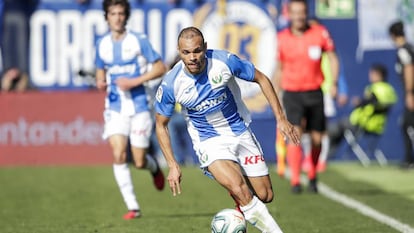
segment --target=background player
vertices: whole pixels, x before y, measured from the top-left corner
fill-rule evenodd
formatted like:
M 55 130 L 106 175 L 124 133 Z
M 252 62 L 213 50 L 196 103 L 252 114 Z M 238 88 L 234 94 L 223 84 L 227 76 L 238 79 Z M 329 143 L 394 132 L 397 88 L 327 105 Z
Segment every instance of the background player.
M 404 26 L 402 22 L 396 22 L 390 26 L 389 31 L 391 37 L 398 50 L 397 53 L 397 60 L 396 69 L 397 73 L 401 76 L 404 86 L 404 109 L 402 129 L 405 147 L 405 155 L 403 160 L 401 164 L 401 168 L 414 168 L 414 153 L 413 149 L 414 131 L 414 46 L 407 42 L 404 30 Z
M 129 211 L 124 215 L 124 219 L 132 219 L 141 216 L 140 207 L 135 196 L 129 168 L 126 162 L 126 150 L 129 136 L 135 167 L 148 169 L 152 174 L 156 188 L 162 190 L 164 186 L 164 176 L 156 161 L 153 157 L 146 154 L 153 125 L 147 101 L 145 90 L 143 83 L 161 76 L 165 73 L 166 69 L 158 53 L 154 51 L 150 43 L 144 34 L 131 32 L 126 30 L 126 23 L 130 14 L 130 6 L 128 0 L 103 0 L 103 7 L 106 20 L 109 26 L 110 32 L 105 35 L 97 42 L 96 51 L 96 84 L 98 89 L 107 91 L 104 116 L 105 126 L 103 137 L 109 141 L 114 157 L 114 163 L 113 167 L 115 178 L 127 207 Z
M 305 0 L 290 0 L 288 8 L 290 23 L 290 27 L 282 31 L 278 35 L 278 57 L 277 68 L 275 75 L 276 88 L 280 88 L 284 91 L 283 96 L 283 103 L 286 110 L 287 117 L 301 134 L 305 131 L 310 132 L 312 145 L 311 153 L 312 159 L 312 163 L 307 174 L 310 181 L 309 191 L 317 192 L 316 178 L 316 168 L 321 150 L 321 139 L 326 127 L 323 95 L 321 90 L 321 86 L 324 79 L 321 69 L 321 61 L 322 53 L 326 52 L 331 64 L 332 74 L 332 84 L 331 91 L 333 96 L 336 96 L 337 88 L 338 64 L 337 56 L 334 51 L 334 44 L 327 30 L 321 25 L 316 25 L 310 26 L 307 21 L 307 5 Z M 302 157 L 302 146 L 291 143 L 287 144 L 287 159 L 291 172 L 291 184 L 293 193 L 300 193 L 302 190 L 300 183 L 300 176 Z
M 174 111 L 175 103 L 180 103 L 187 113 L 189 131 L 202 168 L 214 177 L 216 181 L 229 191 L 233 198 L 238 203 L 247 221 L 263 232 L 276 233 L 282 232 L 263 202 L 270 202 L 273 198 L 272 186 L 261 148 L 248 126 L 250 119 L 248 111 L 241 99 L 240 89 L 235 81 L 235 77 L 258 83 L 271 106 L 278 122 L 279 129 L 295 144 L 299 144 L 299 138 L 293 126 L 287 121 L 270 80 L 247 61 L 241 60 L 236 56 L 223 50 L 207 50 L 207 45 L 201 32 L 196 27 L 190 27 L 182 30 L 179 35 L 178 42 L 178 51 L 182 61 L 177 64 L 165 77 L 157 93 L 156 112 L 156 131 L 160 145 L 170 169 L 168 179 L 170 187 L 174 195 L 181 193 L 181 170 L 173 154 L 170 141 L 170 135 L 167 128 L 168 122 Z

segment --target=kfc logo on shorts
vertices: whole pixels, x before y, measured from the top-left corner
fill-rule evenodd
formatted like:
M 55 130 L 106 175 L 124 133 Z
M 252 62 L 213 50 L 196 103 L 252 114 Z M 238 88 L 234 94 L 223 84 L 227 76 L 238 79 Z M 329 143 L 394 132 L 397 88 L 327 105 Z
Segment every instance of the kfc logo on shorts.
M 264 162 L 265 160 L 264 161 L 264 156 L 262 155 L 252 155 L 254 156 L 249 156 L 245 157 L 244 164 L 245 165 L 249 165 L 258 164 L 260 162 Z
M 140 129 L 138 130 L 134 130 L 131 132 L 135 135 L 141 136 L 145 136 L 148 135 L 148 130 L 144 129 Z

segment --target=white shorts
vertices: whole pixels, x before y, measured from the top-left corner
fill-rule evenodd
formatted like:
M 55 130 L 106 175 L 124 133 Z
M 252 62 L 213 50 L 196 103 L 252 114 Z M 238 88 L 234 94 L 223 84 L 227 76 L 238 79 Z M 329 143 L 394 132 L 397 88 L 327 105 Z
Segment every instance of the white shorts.
M 206 168 L 216 160 L 231 160 L 237 162 L 241 167 L 243 175 L 251 177 L 256 177 L 268 175 L 268 168 L 265 162 L 262 150 L 254 135 L 250 130 L 250 129 L 238 136 L 219 136 L 208 139 L 199 143 L 197 147 L 199 160 L 202 168 Z
M 104 110 L 104 119 L 105 123 L 104 128 L 103 139 L 107 139 L 113 135 L 124 135 L 130 138 L 130 142 L 132 146 L 140 148 L 145 148 L 149 147 L 153 124 L 150 112 L 148 111 L 141 112 L 131 116 L 124 116 L 117 112 L 110 110 Z

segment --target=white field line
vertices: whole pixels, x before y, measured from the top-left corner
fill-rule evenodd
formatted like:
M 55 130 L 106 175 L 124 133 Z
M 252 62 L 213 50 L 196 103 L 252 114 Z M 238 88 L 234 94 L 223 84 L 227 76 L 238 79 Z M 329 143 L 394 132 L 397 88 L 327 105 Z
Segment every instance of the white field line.
M 394 229 L 400 232 L 405 233 L 414 233 L 414 228 L 407 224 L 403 223 L 392 217 L 382 213 L 374 209 L 369 206 L 341 193 L 334 190 L 327 185 L 321 182 L 318 182 L 318 192 L 322 195 L 351 209 L 353 209 L 362 214 L 379 222 L 389 226 Z M 305 175 L 301 176 L 301 180 L 303 184 L 309 183 Z M 288 172 L 288 176 L 290 175 Z
M 332 189 L 328 186 L 320 182 L 318 185 L 318 190 L 320 194 L 347 207 L 353 209 L 362 214 L 375 220 L 379 222 L 387 225 L 396 230 L 400 232 L 407 233 L 414 233 L 414 228 L 407 224 L 401 222 L 396 219 L 382 213 L 358 201 L 336 191 Z

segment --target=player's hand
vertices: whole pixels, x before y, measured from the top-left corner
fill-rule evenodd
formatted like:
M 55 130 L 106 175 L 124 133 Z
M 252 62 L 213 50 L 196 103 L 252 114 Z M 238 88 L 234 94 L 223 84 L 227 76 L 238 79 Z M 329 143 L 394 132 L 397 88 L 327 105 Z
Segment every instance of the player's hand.
M 181 188 L 180 184 L 181 180 L 181 172 L 180 168 L 178 164 L 174 164 L 176 165 L 170 167 L 169 173 L 167 179 L 169 183 L 170 188 L 173 194 L 173 196 L 176 196 L 177 194 L 181 194 Z
M 339 94 L 336 99 L 337 103 L 340 107 L 342 107 L 346 105 L 348 101 L 348 96 L 343 94 Z
M 127 78 L 123 77 L 119 77 L 121 78 L 116 79 L 115 83 L 121 90 L 126 91 L 132 89 L 132 88 L 137 86 L 140 84 L 138 84 L 136 79 Z
M 336 98 L 338 94 L 338 85 L 334 83 L 334 85 L 333 83 L 330 89 L 330 93 L 333 98 Z
M 102 91 L 106 89 L 107 87 L 106 81 L 104 80 L 100 80 L 99 78 L 96 82 L 96 85 L 97 89 Z
M 288 138 L 290 141 L 296 145 L 299 145 L 300 143 L 300 137 L 299 133 L 295 127 L 286 119 L 282 119 L 277 122 L 277 126 L 279 130 L 280 130 L 284 137 Z

